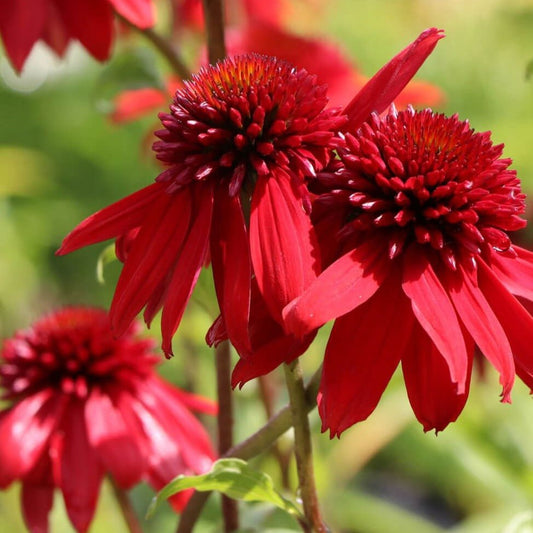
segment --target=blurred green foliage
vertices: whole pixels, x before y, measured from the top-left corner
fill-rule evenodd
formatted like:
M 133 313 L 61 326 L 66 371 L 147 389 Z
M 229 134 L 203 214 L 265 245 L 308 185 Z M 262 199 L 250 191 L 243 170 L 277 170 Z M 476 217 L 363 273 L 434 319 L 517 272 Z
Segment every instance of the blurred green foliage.
M 95 105 L 117 85 L 115 77 L 107 75 L 105 88 L 98 84 L 106 68 L 75 52 L 69 67 L 37 81 L 35 91 L 9 77 L 4 59 L 0 69 L 5 78 L 0 83 L 0 334 L 7 336 L 49 310 L 65 303 L 109 306 L 119 269 L 116 263 L 106 266 L 104 285 L 98 283 L 95 273 L 97 258 L 106 245 L 95 246 L 61 258 L 53 256 L 64 235 L 84 217 L 152 181 L 158 169 L 146 150 L 146 132 L 156 124 L 155 115 L 129 125 L 113 126 Z M 409 408 L 401 377 L 396 376 L 374 414 L 333 442 L 321 433 L 317 413 L 312 414 L 318 483 L 326 517 L 334 530 L 349 533 L 385 533 L 403 530 L 416 533 L 524 533 L 533 531 L 533 406 L 524 385 L 516 384 L 512 406 L 498 403 L 498 380 L 488 368 L 483 379 L 475 377 L 468 405 L 458 421 L 440 435 L 424 434 Z M 420 71 L 419 77 L 441 86 L 448 98 L 442 110 L 469 119 L 476 131 L 492 130 L 495 142 L 504 142 L 526 189 L 533 188 L 533 81 L 530 75 L 533 52 L 533 1 L 522 0 L 330 0 L 326 20 L 295 19 L 297 31 L 311 24 L 312 31 L 336 39 L 365 74 L 370 75 L 428 25 L 445 29 L 447 35 Z M 208 274 L 203 276 L 175 341 L 175 359 L 162 362 L 160 370 L 168 380 L 208 396 L 214 397 L 213 356 L 202 340 L 217 311 Z M 242 439 L 265 421 L 265 413 L 257 397 L 258 384 L 252 383 L 236 393 L 237 437 Z M 294 521 L 261 504 L 243 504 L 243 531 L 279 531 L 297 528 Z M 127 531 L 114 505 L 110 488 L 104 487 L 91 533 Z M 0 494 L 0 531 L 16 533 L 24 531 L 18 506 L 17 485 Z M 162 506 L 144 526 L 146 532 L 174 531 L 177 519 L 168 506 Z M 311 375 L 319 364 L 326 336 L 322 333 L 302 361 Z M 217 499 L 211 498 L 197 532 L 217 532 Z M 52 516 L 52 533 L 72 532 L 58 496 Z M 145 486 L 131 491 L 134 504 L 143 517 L 153 493 Z M 253 461 L 280 482 L 276 464 L 269 454 Z M 290 435 L 280 441 L 281 450 L 290 447 Z M 276 404 L 283 405 L 286 399 L 280 388 Z M 294 0 L 303 12 L 306 2 Z M 142 40 L 125 46 L 146 46 Z

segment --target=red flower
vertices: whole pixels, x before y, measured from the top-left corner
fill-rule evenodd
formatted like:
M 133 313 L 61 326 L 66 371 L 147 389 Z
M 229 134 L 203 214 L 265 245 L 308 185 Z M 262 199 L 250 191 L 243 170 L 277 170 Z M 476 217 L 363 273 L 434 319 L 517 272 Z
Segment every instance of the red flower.
M 320 266 L 311 222 L 305 211 L 308 201 L 304 179 L 311 178 L 328 163 L 335 141 L 333 133 L 346 119 L 331 111 L 324 110 L 327 100 L 324 86 L 317 86 L 315 77 L 273 58 L 251 55 L 226 60 L 204 69 L 177 92 L 169 114 L 160 115 L 164 128 L 156 134 L 162 140 L 154 145 L 157 157 L 169 167 L 159 175 L 155 183 L 106 208 L 85 220 L 67 237 L 58 253 L 64 254 L 86 245 L 128 234 L 128 251 L 110 311 L 113 328 L 119 335 L 144 306 L 148 323 L 162 306 L 163 350 L 171 354 L 171 341 L 202 266 L 210 255 L 215 285 L 226 333 L 241 355 L 246 357 L 264 347 L 265 337 L 256 333 L 261 324 L 251 324 L 252 315 L 264 316 L 264 310 L 279 327 L 283 307 L 300 294 L 316 276 Z M 434 29 L 426 32 L 381 70 L 348 105 L 348 122 L 362 121 L 372 110 L 383 111 L 404 87 L 443 35 Z M 280 331 L 280 342 L 291 344 L 290 357 L 295 358 L 294 338 Z M 261 350 L 261 357 L 279 360 L 280 355 Z M 302 341 L 300 354 L 308 344 Z M 261 362 L 256 369 L 269 367 Z
M 529 386 L 533 387 L 533 320 L 513 294 L 533 300 L 533 254 L 511 244 L 507 232 L 523 227 L 524 198 L 515 171 L 509 170 L 510 160 L 501 158 L 503 145 L 493 146 L 489 133 L 474 133 L 467 122 L 426 111 L 415 113 L 412 109 L 379 118 L 376 114 L 356 131 L 346 134 L 346 146 L 339 150 L 340 159 L 318 178 L 322 194 L 315 203 L 319 235 L 328 236 L 327 256 L 335 252 L 330 242 L 336 237 L 337 249 L 332 262 L 301 297 L 283 310 L 289 330 L 302 335 L 336 317 L 325 355 L 319 405 L 324 428 L 336 436 L 353 424 L 369 416 L 400 361 L 412 409 L 425 429 L 441 430 L 459 415 L 467 399 L 475 344 L 500 374 L 503 401 L 508 403 L 515 373 Z
M 94 58 L 100 61 L 106 60 L 109 56 L 113 38 L 114 10 L 133 24 L 141 28 L 153 26 L 154 18 L 152 0 L 78 0 L 74 2 L 67 0 L 26 0 L 22 1 L 0 0 L 0 31 L 6 52 L 16 70 L 20 72 L 36 41 L 43 40 L 61 57 L 71 40 L 78 40 Z
M 62 491 L 68 515 L 77 532 L 85 532 L 92 520 L 103 475 L 108 472 L 120 487 L 126 489 L 144 480 L 158 490 L 178 474 L 200 473 L 209 468 L 214 457 L 208 435 L 189 409 L 213 413 L 216 407 L 208 400 L 185 393 L 161 380 L 153 370 L 159 358 L 152 353 L 152 341 L 136 338 L 134 326 L 128 329 L 123 337 L 116 339 L 111 334 L 107 315 L 104 311 L 88 308 L 67 308 L 41 319 L 26 331 L 20 331 L 4 343 L 0 368 L 0 382 L 5 390 L 3 398 L 12 405 L 0 412 L 0 486 L 5 487 L 18 478 L 22 483 L 22 507 L 25 520 L 30 532 L 46 532 L 55 486 Z M 179 508 L 185 503 L 182 495 L 174 504 Z

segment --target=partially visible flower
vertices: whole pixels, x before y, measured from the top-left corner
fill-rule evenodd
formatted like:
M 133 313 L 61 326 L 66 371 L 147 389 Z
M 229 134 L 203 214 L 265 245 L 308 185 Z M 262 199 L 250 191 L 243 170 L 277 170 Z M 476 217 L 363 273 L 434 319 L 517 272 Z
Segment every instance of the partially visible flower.
M 109 57 L 114 35 L 114 10 L 137 27 L 146 28 L 154 25 L 154 9 L 152 0 L 78 0 L 74 3 L 70 0 L 0 0 L 0 31 L 6 52 L 16 70 L 20 72 L 29 54 L 36 42 L 42 40 L 61 57 L 71 40 L 78 40 L 94 58 L 103 62 Z
M 216 406 L 208 400 L 184 392 L 162 380 L 153 370 L 159 358 L 153 354 L 153 343 L 136 335 L 137 326 L 131 326 L 120 339 L 112 336 L 107 315 L 103 310 L 89 308 L 66 308 L 43 318 L 4 342 L 0 360 L 0 383 L 4 390 L 3 398 L 10 406 L 0 412 L 0 487 L 5 487 L 17 479 L 22 482 L 22 511 L 30 532 L 46 532 L 55 487 L 61 490 L 69 518 L 77 532 L 86 532 L 93 517 L 103 476 L 108 472 L 120 488 L 127 489 L 144 480 L 157 490 L 179 474 L 201 473 L 209 468 L 214 456 L 208 435 L 189 409 L 213 414 Z M 173 503 L 178 509 L 184 506 L 186 495 L 181 494 Z
M 257 349 L 252 331 L 262 325 L 252 323 L 254 310 L 266 309 L 271 319 L 281 325 L 281 310 L 314 280 L 321 267 L 315 236 L 308 213 L 309 199 L 305 184 L 330 161 L 333 149 L 338 143 L 334 133 L 346 123 L 351 126 L 363 121 L 373 110 L 383 112 L 409 81 L 442 36 L 441 31 L 430 29 L 388 63 L 348 104 L 346 117 L 327 107 L 326 87 L 317 84 L 316 77 L 281 60 L 255 55 L 230 58 L 204 69 L 177 92 L 169 113 L 160 115 L 164 129 L 156 133 L 161 141 L 154 145 L 157 156 L 168 168 L 159 175 L 156 182 L 89 217 L 68 235 L 58 253 L 64 254 L 86 245 L 128 234 L 129 249 L 110 310 L 112 325 L 117 333 L 123 331 L 143 307 L 147 323 L 162 308 L 163 350 L 170 355 L 172 337 L 177 328 L 201 268 L 210 256 L 218 300 L 226 333 L 242 357 L 251 357 Z M 280 358 L 264 349 L 260 358 Z M 255 358 L 257 371 L 269 366 Z M 307 344 L 302 341 L 300 354 Z
M 503 145 L 492 145 L 489 133 L 475 133 L 467 122 L 426 111 L 417 112 L 411 109 L 381 117 L 375 114 L 359 128 L 346 135 L 346 145 L 339 150 L 340 159 L 317 177 L 319 195 L 314 208 L 318 235 L 327 241 L 328 266 L 305 293 L 283 311 L 288 329 L 301 336 L 336 317 L 326 350 L 319 399 L 323 428 L 335 436 L 371 414 L 400 361 L 409 398 L 415 414 L 426 430 L 442 430 L 460 415 L 468 395 L 475 344 L 500 374 L 503 402 L 508 402 L 516 373 L 531 389 L 533 384 L 533 319 L 514 295 L 533 300 L 533 254 L 511 243 L 508 232 L 523 228 L 524 199 L 516 173 L 508 168 L 512 160 L 502 158 Z

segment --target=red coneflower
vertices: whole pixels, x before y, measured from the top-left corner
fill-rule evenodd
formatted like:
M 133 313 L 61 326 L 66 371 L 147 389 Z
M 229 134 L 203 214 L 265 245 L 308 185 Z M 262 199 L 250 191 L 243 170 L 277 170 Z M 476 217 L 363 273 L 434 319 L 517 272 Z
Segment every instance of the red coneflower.
M 307 211 L 309 201 L 305 181 L 314 177 L 328 162 L 337 143 L 334 132 L 346 122 L 351 125 L 364 120 L 372 110 L 383 111 L 406 85 L 442 36 L 441 31 L 430 29 L 388 63 L 356 96 L 347 107 L 347 117 L 341 116 L 338 110 L 326 110 L 326 87 L 318 85 L 315 77 L 280 60 L 254 54 L 226 59 L 201 71 L 177 91 L 169 113 L 160 115 L 164 129 L 155 133 L 161 140 L 154 145 L 157 156 L 168 168 L 158 176 L 155 183 L 113 204 L 85 220 L 66 237 L 58 253 L 63 254 L 92 243 L 128 235 L 128 252 L 111 307 L 110 316 L 115 333 L 120 334 L 144 306 L 147 323 L 162 308 L 163 350 L 171 354 L 171 341 L 202 266 L 211 259 L 216 290 L 226 334 L 244 358 L 257 351 L 265 339 L 257 331 L 261 324 L 251 324 L 252 315 L 264 316 L 263 309 L 280 325 L 282 308 L 299 295 L 316 276 L 320 267 L 314 232 Z M 293 348 L 297 339 L 279 332 Z M 280 357 L 263 349 L 262 357 Z
M 107 315 L 103 310 L 88 308 L 66 308 L 37 321 L 30 329 L 18 332 L 4 343 L 0 360 L 0 383 L 4 390 L 2 397 L 11 405 L 0 413 L 0 488 L 16 480 L 22 481 L 22 508 L 27 527 L 33 532 L 48 531 L 48 516 L 56 487 L 61 490 L 69 518 L 78 532 L 86 531 L 93 517 L 103 475 L 108 472 L 120 488 L 126 489 L 144 480 L 158 490 L 178 474 L 202 473 L 210 467 L 214 456 L 208 435 L 189 409 L 212 413 L 217 409 L 211 401 L 184 392 L 162 380 L 153 370 L 159 359 L 154 353 L 152 341 L 135 336 L 136 326 L 130 327 L 120 339 L 112 336 Z M 173 504 L 179 508 L 187 501 L 182 496 Z
M 321 194 L 315 205 L 319 235 L 336 237 L 337 251 L 329 243 L 327 253 L 335 259 L 303 295 L 284 310 L 287 327 L 300 336 L 336 317 L 325 355 L 319 405 L 324 428 L 337 435 L 372 412 L 400 361 L 411 405 L 423 428 L 441 430 L 457 418 L 467 399 L 475 344 L 501 375 L 502 401 L 508 401 L 516 372 L 528 386 L 533 386 L 533 320 L 512 294 L 533 298 L 533 254 L 513 245 L 506 233 L 523 227 L 524 198 L 515 171 L 508 168 L 512 160 L 502 158 L 503 145 L 492 145 L 489 133 L 475 133 L 466 122 L 427 111 L 415 112 L 411 109 L 381 118 L 374 114 L 356 133 L 346 135 L 346 147 L 339 150 L 340 160 L 319 176 Z
M 152 0 L 78 0 L 74 2 L 67 0 L 28 0 L 22 1 L 0 0 L 0 31 L 6 52 L 16 70 L 20 72 L 30 52 L 37 41 L 42 40 L 61 57 L 71 40 L 78 40 L 92 56 L 101 61 L 108 59 L 113 39 L 114 10 L 130 22 L 143 29 L 154 25 L 154 9 Z

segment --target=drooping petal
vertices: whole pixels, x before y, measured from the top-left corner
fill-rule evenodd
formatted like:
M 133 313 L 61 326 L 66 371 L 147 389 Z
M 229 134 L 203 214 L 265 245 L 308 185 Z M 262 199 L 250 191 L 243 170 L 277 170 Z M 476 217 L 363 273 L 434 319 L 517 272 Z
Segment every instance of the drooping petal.
M 22 509 L 24 520 L 28 529 L 31 533 L 48 533 L 49 530 L 48 517 L 53 504 L 54 488 L 53 484 L 47 485 L 40 485 L 27 482 L 23 482 L 22 485 L 21 497 Z
M 424 250 L 416 245 L 411 245 L 404 253 L 402 288 L 411 301 L 411 306 L 416 317 L 421 326 L 425 330 L 447 362 L 452 381 L 458 385 L 458 393 L 462 394 L 465 390 L 467 375 L 467 353 L 460 324 L 455 310 L 449 297 L 435 273 Z
M 499 253 L 493 253 L 490 258 L 491 264 L 491 268 L 505 285 L 511 293 L 533 301 L 533 253 L 518 246 L 513 246 L 513 250 L 517 253 L 517 257 L 509 257 Z
M 209 399 L 202 396 L 184 391 L 176 387 L 171 386 L 163 380 L 157 380 L 160 388 L 164 390 L 166 394 L 174 398 L 176 402 L 178 402 L 184 405 L 189 409 L 197 412 L 212 415 L 216 415 L 218 410 L 217 403 Z
M 90 445 L 86 429 L 83 402 L 75 400 L 70 403 L 65 413 L 62 426 L 62 432 L 56 433 L 50 452 L 53 464 L 55 481 L 62 491 L 66 509 L 70 520 L 78 532 L 82 533 L 86 532 L 93 517 L 95 510 L 99 491 L 103 476 L 103 470 L 95 451 Z
M 494 272 L 483 262 L 479 260 L 478 277 L 479 287 L 503 328 L 512 348 L 517 374 L 529 387 L 533 389 L 533 318 L 513 295 L 509 291 L 499 278 L 499 272 Z
M 380 242 L 374 240 L 364 241 L 361 246 L 343 255 L 325 270 L 310 285 L 301 296 L 289 304 L 283 311 L 284 322 L 287 330 L 300 337 L 331 320 L 343 315 L 369 299 L 375 292 L 387 276 L 390 269 L 394 268 Z
M 344 109 L 344 113 L 348 115 L 348 123 L 343 127 L 344 131 L 354 131 L 374 112 L 381 113 L 388 107 L 416 73 L 423 63 L 433 50 L 440 39 L 444 37 L 442 30 L 431 28 L 421 33 L 417 39 L 392 59 L 373 76 Z
M 191 197 L 189 189 L 183 189 L 172 195 L 163 194 L 156 199 L 131 247 L 118 282 L 110 311 L 111 321 L 116 334 L 120 335 L 127 327 L 144 306 L 173 266 L 187 239 L 190 229 L 191 207 Z
M 211 256 L 213 275 L 218 300 L 228 336 L 239 354 L 245 356 L 249 353 L 251 348 L 248 333 L 248 324 L 250 312 L 251 272 L 250 253 L 248 243 L 248 234 L 238 194 L 232 197 L 228 194 L 227 187 L 217 187 L 214 205 L 213 223 L 211 233 Z
M 142 29 L 148 28 L 154 25 L 154 6 L 152 0 L 108 0 L 117 12 L 134 25 Z
M 154 203 L 163 193 L 164 184 L 154 183 L 124 198 L 88 217 L 83 221 L 71 232 L 65 238 L 60 249 L 55 254 L 64 255 L 85 246 L 113 238 L 122 235 L 139 226 L 144 222 L 148 212 Z
M 401 292 L 399 274 L 393 271 L 372 298 L 349 313 L 336 320 L 326 349 L 320 393 L 319 411 L 322 421 L 322 431 L 329 429 L 331 436 L 338 435 L 347 428 L 355 423 L 365 419 L 372 413 L 404 353 L 411 334 L 414 319 L 407 297 Z
M 502 401 L 510 402 L 510 392 L 514 382 L 515 370 L 512 351 L 504 330 L 493 310 L 469 273 L 459 266 L 458 273 L 446 272 L 447 290 L 460 318 L 479 348 L 500 374 L 500 382 L 503 388 Z
M 438 432 L 442 430 L 451 422 L 455 421 L 464 407 L 468 396 L 473 356 L 473 349 L 468 351 L 468 359 L 465 363 L 467 367 L 467 378 L 464 392 L 459 394 L 457 384 L 451 378 L 448 363 L 419 324 L 415 322 L 411 339 L 402 359 L 402 368 L 409 400 L 415 415 L 426 431 L 434 429 Z
M 113 13 L 108 0 L 77 0 L 75 3 L 70 0 L 55 0 L 58 6 L 65 24 L 72 36 L 79 40 L 92 56 L 101 61 L 107 60 L 110 54 L 113 37 Z
M 118 485 L 123 489 L 127 489 L 140 481 L 145 469 L 145 459 L 140 449 L 142 443 L 138 443 L 130 432 L 119 410 L 113 403 L 108 395 L 101 392 L 98 388 L 94 388 L 87 400 L 85 412 L 85 420 L 87 433 L 90 444 L 95 449 L 102 464 L 111 474 Z
M 263 176 L 258 179 L 252 200 L 250 222 L 250 248 L 253 267 L 259 288 L 273 317 L 281 322 L 281 311 L 290 301 L 299 296 L 316 277 L 320 266 L 315 234 L 308 215 L 304 212 L 300 196 L 291 184 L 289 176 L 280 171 L 276 176 Z
M 0 32 L 5 50 L 15 69 L 20 72 L 28 56 L 36 41 L 42 37 L 48 12 L 48 0 L 37 0 L 30 2 L 26 1 L 0 0 Z
M 162 347 L 166 355 L 172 354 L 171 340 L 178 326 L 205 259 L 208 248 L 213 208 L 213 190 L 210 184 L 200 184 L 193 190 L 195 218 L 174 266 L 174 271 L 168 286 L 168 295 L 163 308 L 161 325 L 163 340 Z
M 55 395 L 49 388 L 29 396 L 13 407 L 0 418 L 0 454 L 2 458 L 2 464 L 0 470 L 0 487 L 4 487 L 10 484 L 14 479 L 22 477 L 35 467 L 40 457 L 44 452 L 52 433 L 60 421 L 65 407 L 65 399 L 60 395 Z
M 167 101 L 168 97 L 164 92 L 156 88 L 143 88 L 124 91 L 118 94 L 114 100 L 114 109 L 109 118 L 114 122 L 121 124 L 137 119 L 156 109 L 162 108 Z

